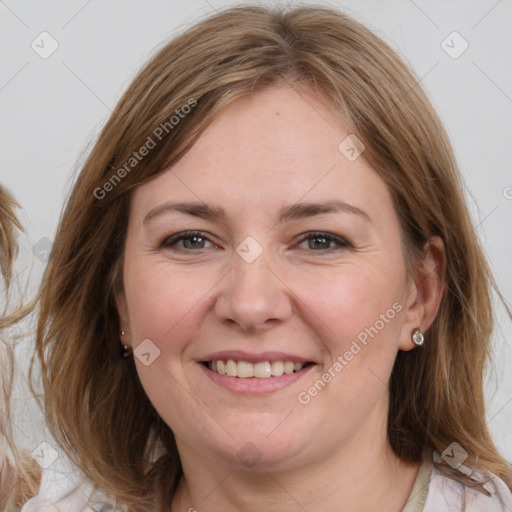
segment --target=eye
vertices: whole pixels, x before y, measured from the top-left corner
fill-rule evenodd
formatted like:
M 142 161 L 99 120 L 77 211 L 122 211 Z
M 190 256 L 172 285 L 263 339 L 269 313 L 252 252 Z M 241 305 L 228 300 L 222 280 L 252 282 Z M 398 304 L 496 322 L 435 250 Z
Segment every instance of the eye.
M 311 232 L 301 235 L 299 242 L 299 246 L 305 242 L 307 242 L 307 248 L 317 252 L 330 252 L 350 247 L 350 244 L 345 240 L 333 234 L 322 232 Z M 332 244 L 335 244 L 334 248 Z
M 200 231 L 188 231 L 177 233 L 167 237 L 160 243 L 159 249 L 167 249 L 177 251 L 185 251 L 206 249 L 210 247 L 217 247 L 209 239 L 205 233 Z M 301 235 L 299 242 L 299 247 L 301 250 L 312 250 L 316 252 L 330 252 L 350 247 L 349 243 L 340 237 L 326 232 L 310 232 Z M 307 247 L 300 247 L 300 246 L 307 243 Z M 206 245 L 211 243 L 211 246 Z
M 204 244 L 212 243 L 203 232 L 197 231 L 188 231 L 186 232 L 178 233 L 165 238 L 161 243 L 159 247 L 161 249 L 169 249 L 179 251 L 199 249 L 204 249 L 209 248 Z M 180 243 L 182 244 L 180 248 Z

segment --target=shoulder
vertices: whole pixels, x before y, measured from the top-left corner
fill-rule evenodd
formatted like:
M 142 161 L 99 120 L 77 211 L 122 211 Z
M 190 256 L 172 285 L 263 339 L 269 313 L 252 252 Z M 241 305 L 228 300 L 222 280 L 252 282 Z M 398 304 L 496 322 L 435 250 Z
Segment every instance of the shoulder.
M 485 482 L 483 485 L 485 492 L 465 485 L 443 474 L 433 466 L 423 512 L 472 512 L 512 512 L 512 493 L 503 480 L 488 471 L 478 475 Z

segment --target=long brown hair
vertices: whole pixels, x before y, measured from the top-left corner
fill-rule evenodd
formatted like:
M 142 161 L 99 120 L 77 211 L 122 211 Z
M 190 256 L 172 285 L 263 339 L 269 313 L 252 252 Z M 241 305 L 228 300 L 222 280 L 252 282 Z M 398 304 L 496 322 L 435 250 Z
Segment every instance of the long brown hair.
M 198 23 L 162 48 L 136 77 L 116 107 L 81 170 L 63 213 L 42 287 L 37 342 L 45 387 L 47 422 L 64 449 L 94 483 L 134 510 L 141 510 L 159 494 L 163 503 L 169 504 L 182 471 L 172 431 L 152 407 L 139 382 L 133 361 L 120 357 L 119 322 L 113 298 L 120 279 L 130 197 L 134 189 L 163 172 L 182 157 L 208 125 L 233 101 L 254 91 L 277 84 L 307 85 L 327 102 L 345 124 L 366 146 L 364 156 L 390 188 L 406 244 L 409 265 L 431 236 L 441 236 L 446 248 L 446 292 L 422 351 L 399 352 L 390 380 L 389 440 L 397 456 L 417 462 L 426 446 L 441 453 L 454 439 L 469 453 L 467 464 L 492 471 L 512 487 L 511 466 L 498 454 L 486 426 L 482 378 L 489 351 L 493 321 L 489 289 L 494 282 L 468 215 L 461 179 L 447 134 L 414 75 L 385 42 L 346 15 L 328 8 L 304 7 L 289 9 L 243 6 L 225 10 Z M 148 137 L 156 144 L 142 160 L 131 161 L 134 152 L 149 142 Z M 178 112 L 188 112 L 175 124 L 169 120 Z
M 13 440 L 10 425 L 10 399 L 14 364 L 12 347 L 5 342 L 0 331 L 0 511 L 5 512 L 12 512 L 19 511 L 24 503 L 36 493 L 39 484 L 40 472 L 34 461 L 21 456 Z M 17 237 L 22 227 L 16 215 L 17 204 L 2 186 L 0 187 L 0 285 L 2 300 L 5 296 L 5 307 L 0 313 L 0 330 L 9 327 L 25 316 L 32 310 L 30 306 L 21 306 L 7 314 L 9 289 L 13 278 L 13 267 L 18 248 Z M 8 457 L 4 449 L 9 449 L 11 457 Z

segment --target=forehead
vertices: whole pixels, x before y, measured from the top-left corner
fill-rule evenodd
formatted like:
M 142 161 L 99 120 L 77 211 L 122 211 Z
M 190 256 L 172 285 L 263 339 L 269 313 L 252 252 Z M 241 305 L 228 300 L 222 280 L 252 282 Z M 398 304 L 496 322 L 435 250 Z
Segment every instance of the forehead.
M 187 162 L 193 159 L 200 159 L 211 167 L 219 167 L 218 171 L 225 167 L 235 171 L 241 177 L 245 174 L 255 175 L 263 179 L 272 175 L 273 179 L 292 174 L 316 174 L 311 167 L 312 160 L 317 162 L 317 168 L 326 171 L 339 160 L 340 154 L 337 146 L 348 134 L 345 128 L 337 117 L 330 111 L 321 98 L 308 89 L 283 85 L 268 88 L 236 100 L 208 127 L 194 146 L 174 168 L 175 172 L 187 167 Z
M 221 206 L 234 205 L 237 212 L 246 211 L 276 210 L 284 205 L 300 201 L 343 200 L 357 206 L 366 205 L 369 210 L 391 207 L 391 199 L 386 185 L 364 159 L 364 153 L 358 158 L 350 160 L 344 150 L 353 137 L 325 101 L 309 89 L 282 85 L 268 88 L 236 100 L 209 125 L 189 151 L 176 164 L 153 180 L 137 189 L 134 199 L 134 208 L 148 211 L 157 204 L 176 199 L 192 201 L 200 201 Z M 375 211 L 373 217 L 377 219 L 382 212 Z

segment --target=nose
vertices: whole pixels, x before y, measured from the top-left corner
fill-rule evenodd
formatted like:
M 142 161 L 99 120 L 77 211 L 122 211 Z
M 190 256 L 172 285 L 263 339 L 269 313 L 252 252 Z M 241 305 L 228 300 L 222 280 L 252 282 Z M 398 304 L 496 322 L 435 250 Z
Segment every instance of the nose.
M 267 259 L 264 251 L 262 255 L 250 264 L 237 254 L 233 254 L 233 266 L 231 272 L 221 281 L 222 287 L 215 304 L 215 313 L 220 321 L 237 327 L 244 331 L 263 332 L 285 321 L 291 317 L 293 309 L 292 304 L 292 294 L 286 283 L 279 274 L 278 266 Z

